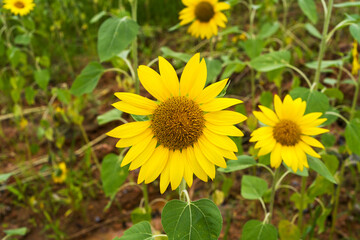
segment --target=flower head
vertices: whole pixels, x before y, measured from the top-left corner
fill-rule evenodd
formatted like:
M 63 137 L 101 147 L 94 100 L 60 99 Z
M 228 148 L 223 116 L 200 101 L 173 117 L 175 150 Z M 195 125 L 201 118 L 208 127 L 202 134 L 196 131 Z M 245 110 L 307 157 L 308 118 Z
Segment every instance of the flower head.
M 62 183 L 66 180 L 67 174 L 67 168 L 65 162 L 61 162 L 55 169 L 52 175 L 53 181 L 56 183 Z
M 180 13 L 179 19 L 181 20 L 180 25 L 185 25 L 192 22 L 188 30 L 190 34 L 196 37 L 201 37 L 201 40 L 205 38 L 209 39 L 213 36 L 218 34 L 218 26 L 224 28 L 227 21 L 226 16 L 220 11 L 226 10 L 230 8 L 229 4 L 222 2 L 218 2 L 218 0 L 181 0 L 186 7 Z
M 35 6 L 35 2 L 34 4 L 33 0 L 4 0 L 4 3 L 3 8 L 10 10 L 13 14 L 22 16 L 27 15 Z
M 256 143 L 255 148 L 260 149 L 257 156 L 262 156 L 271 152 L 270 161 L 272 167 L 278 168 L 283 160 L 287 166 L 291 167 L 295 173 L 299 168 L 302 172 L 304 166 L 308 168 L 307 158 L 306 153 L 314 157 L 320 158 L 319 154 L 315 152 L 311 146 L 321 148 L 325 148 L 322 144 L 312 136 L 328 132 L 328 130 L 318 127 L 328 119 L 319 117 L 323 114 L 318 112 L 305 114 L 306 102 L 298 98 L 293 100 L 290 95 L 286 96 L 283 103 L 277 94 L 275 95 L 274 102 L 275 112 L 264 106 L 259 106 L 261 110 L 252 112 L 258 120 L 267 126 L 259 128 L 252 133 L 250 141 Z
M 110 137 L 120 138 L 116 146 L 120 148 L 131 147 L 122 161 L 121 167 L 131 163 L 129 169 L 133 170 L 139 168 L 138 184 L 142 182 L 149 183 L 155 180 L 160 174 L 160 189 L 162 194 L 171 182 L 172 189 L 176 189 L 184 177 L 189 187 L 193 183 L 193 173 L 202 180 L 207 181 L 209 176 L 212 180 L 215 176 L 215 166 L 226 167 L 225 158 L 236 159 L 237 145 L 227 136 L 243 136 L 242 132 L 233 125 L 243 121 L 247 118 L 239 113 L 223 109 L 243 102 L 233 98 L 217 98 L 227 84 L 227 79 L 215 83 L 205 88 L 207 76 L 207 70 L 205 60 L 200 60 L 200 54 L 195 54 L 186 65 L 179 82 L 176 72 L 169 62 L 159 56 L 159 64 L 160 74 L 146 66 L 139 66 L 138 71 L 139 79 L 146 90 L 159 101 L 154 101 L 132 93 L 119 92 L 114 94 L 121 100 L 112 105 L 120 110 L 131 114 L 148 116 L 148 120 L 128 123 L 120 126 L 107 133 Z

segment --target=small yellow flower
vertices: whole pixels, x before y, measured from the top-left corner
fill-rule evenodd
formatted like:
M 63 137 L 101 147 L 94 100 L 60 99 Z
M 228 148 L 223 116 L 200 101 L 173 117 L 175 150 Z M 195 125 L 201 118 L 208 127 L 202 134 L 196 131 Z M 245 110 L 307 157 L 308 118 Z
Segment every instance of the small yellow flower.
M 20 122 L 20 127 L 23 131 L 28 125 L 28 123 L 27 119 L 23 118 L 22 118 Z
M 352 54 L 353 58 L 352 69 L 352 73 L 353 75 L 357 75 L 359 70 L 360 70 L 359 58 L 358 53 L 358 44 L 356 40 L 355 40 L 353 44 Z
M 13 14 L 22 16 L 27 15 L 30 11 L 34 9 L 35 5 L 36 4 L 32 1 L 34 0 L 4 0 L 4 3 L 3 8 L 10 10 Z
M 53 181 L 56 183 L 62 183 L 66 180 L 67 174 L 67 168 L 65 162 L 61 162 L 55 169 L 52 175 Z
M 205 88 L 207 76 L 207 70 L 205 60 L 200 60 L 200 54 L 195 54 L 186 65 L 179 81 L 175 70 L 168 61 L 159 56 L 159 64 L 160 74 L 148 67 L 143 65 L 138 68 L 138 73 L 140 81 L 146 90 L 159 101 L 154 101 L 132 93 L 120 92 L 114 94 L 122 101 L 114 103 L 114 107 L 126 113 L 147 116 L 149 120 L 128 123 L 120 126 L 107 133 L 110 137 L 120 138 L 116 146 L 120 148 L 131 147 L 122 161 L 121 166 L 130 165 L 129 170 L 140 168 L 138 183 L 145 181 L 146 185 L 160 176 L 160 190 L 162 194 L 170 183 L 173 190 L 177 188 L 184 177 L 188 185 L 192 185 L 194 174 L 204 181 L 208 181 L 208 175 L 212 180 L 215 176 L 215 165 L 225 168 L 227 163 L 224 158 L 231 159 L 238 159 L 234 153 L 238 151 L 236 144 L 227 136 L 243 136 L 242 132 L 234 125 L 243 121 L 247 118 L 242 114 L 224 109 L 243 102 L 237 99 L 217 97 L 227 84 L 227 79 L 215 83 Z
M 206 38 L 209 39 L 213 36 L 216 36 L 218 33 L 218 26 L 224 28 L 227 21 L 226 16 L 220 11 L 229 9 L 230 5 L 224 2 L 218 2 L 218 0 L 181 0 L 186 7 L 180 13 L 179 19 L 181 20 L 180 25 L 185 25 L 193 22 L 188 29 L 188 32 L 192 35 L 196 37 L 200 37 L 202 39 Z
M 252 112 L 258 120 L 267 126 L 259 128 L 252 133 L 250 142 L 256 142 L 255 149 L 260 149 L 257 156 L 262 156 L 271 153 L 270 160 L 272 167 L 278 168 L 283 160 L 287 166 L 291 167 L 295 173 L 299 168 L 302 172 L 304 166 L 309 168 L 306 153 L 316 158 L 320 158 L 319 154 L 315 152 L 311 146 L 325 149 L 322 144 L 312 136 L 327 132 L 329 130 L 317 127 L 327 120 L 326 118 L 318 118 L 323 114 L 318 112 L 305 114 L 306 102 L 298 98 L 294 101 L 289 94 L 286 96 L 283 103 L 277 94 L 274 98 L 274 104 L 275 112 L 264 106 L 259 106 L 262 112 L 258 111 Z

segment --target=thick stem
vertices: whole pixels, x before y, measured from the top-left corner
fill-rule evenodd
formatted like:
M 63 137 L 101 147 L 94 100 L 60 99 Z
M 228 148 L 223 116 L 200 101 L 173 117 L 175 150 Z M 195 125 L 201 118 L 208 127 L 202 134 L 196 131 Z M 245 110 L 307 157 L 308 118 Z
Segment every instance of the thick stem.
M 300 206 L 298 220 L 298 226 L 301 232 L 302 232 L 303 226 L 303 212 L 305 207 L 304 205 L 305 195 L 307 179 L 306 177 L 302 177 L 301 188 L 300 202 Z
M 186 192 L 186 182 L 184 178 L 183 178 L 179 186 L 179 199 L 182 201 L 186 201 L 186 198 L 184 194 L 182 194 L 185 189 Z
M 269 215 L 267 219 L 268 222 L 270 223 L 273 216 L 274 203 L 275 199 L 276 187 L 278 180 L 280 172 L 280 168 L 277 168 L 275 171 L 275 172 L 272 184 L 271 191 L 270 204 L 269 211 Z
M 138 48 L 137 37 L 133 40 L 132 45 L 132 52 L 133 62 L 134 76 L 135 90 L 138 95 L 140 93 L 140 89 L 138 76 L 137 72 L 138 64 Z M 132 18 L 136 23 L 137 19 L 137 4 L 138 0 L 133 0 L 131 2 L 132 14 Z
M 317 69 L 315 74 L 313 90 L 317 90 L 320 79 L 321 65 L 324 55 L 326 49 L 326 45 L 328 32 L 330 21 L 333 5 L 333 0 L 329 0 L 327 11 L 325 18 L 324 26 L 323 27 L 322 38 L 319 52 Z
M 149 202 L 148 191 L 147 186 L 144 182 L 142 185 L 142 189 L 144 202 L 144 207 L 146 210 L 147 212 L 149 208 Z
M 360 77 L 360 71 L 358 72 L 359 78 L 358 80 L 356 85 L 355 83 L 355 92 L 352 104 L 352 106 L 350 114 L 350 120 L 352 120 L 355 114 L 356 107 L 359 94 Z

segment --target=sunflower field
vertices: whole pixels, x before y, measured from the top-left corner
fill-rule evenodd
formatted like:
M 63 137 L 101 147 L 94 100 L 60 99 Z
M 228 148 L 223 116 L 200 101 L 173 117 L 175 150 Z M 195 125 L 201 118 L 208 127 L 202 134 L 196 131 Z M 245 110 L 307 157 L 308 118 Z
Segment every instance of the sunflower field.
M 360 0 L 193 0 L 0 0 L 0 240 L 40 240 L 45 239 L 66 240 L 356 240 L 360 239 L 360 57 Z

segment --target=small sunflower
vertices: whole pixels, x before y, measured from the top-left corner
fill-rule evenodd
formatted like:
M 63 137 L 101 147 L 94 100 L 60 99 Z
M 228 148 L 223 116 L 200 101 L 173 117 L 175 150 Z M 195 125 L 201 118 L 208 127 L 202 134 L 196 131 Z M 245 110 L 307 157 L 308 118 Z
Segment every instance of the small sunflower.
M 10 10 L 13 14 L 22 16 L 27 15 L 35 6 L 35 2 L 34 4 L 33 0 L 4 0 L 4 3 L 3 8 Z
M 274 104 L 275 112 L 264 106 L 259 106 L 262 112 L 258 111 L 252 112 L 258 120 L 267 126 L 255 130 L 251 135 L 250 142 L 257 142 L 254 149 L 260 149 L 257 156 L 262 156 L 271 152 L 270 161 L 272 167 L 278 168 L 283 160 L 287 166 L 291 167 L 295 173 L 299 168 L 302 172 L 304 167 L 309 168 L 306 153 L 316 158 L 320 158 L 319 154 L 315 152 L 311 146 L 325 149 L 322 144 L 312 136 L 327 132 L 329 130 L 317 127 L 327 120 L 326 118 L 318 118 L 323 114 L 318 112 L 305 114 L 306 102 L 298 98 L 293 100 L 290 95 L 286 96 L 283 103 L 277 94 L 274 98 Z
M 186 7 L 180 13 L 179 19 L 181 20 L 180 25 L 185 25 L 191 22 L 193 22 L 188 29 L 188 32 L 192 35 L 196 37 L 201 37 L 201 39 L 207 38 L 208 39 L 218 34 L 218 26 L 224 28 L 227 21 L 226 16 L 220 11 L 229 9 L 230 5 L 224 2 L 218 2 L 218 0 L 181 0 Z
M 207 70 L 205 60 L 200 60 L 200 54 L 195 54 L 186 65 L 179 82 L 176 72 L 169 62 L 160 56 L 159 63 L 160 75 L 149 67 L 141 65 L 138 69 L 139 79 L 146 90 L 159 101 L 155 101 L 132 93 L 119 92 L 114 94 L 122 101 L 114 103 L 114 107 L 124 112 L 137 115 L 148 116 L 148 120 L 128 123 L 120 126 L 107 133 L 110 137 L 121 138 L 115 146 L 120 148 L 131 147 L 122 161 L 121 167 L 131 163 L 129 169 L 133 170 L 139 168 L 138 184 L 142 182 L 149 183 L 155 180 L 160 174 L 160 190 L 162 194 L 170 183 L 173 190 L 177 188 L 183 178 L 190 187 L 193 181 L 193 174 L 206 182 L 209 176 L 212 180 L 215 176 L 215 166 L 226 167 L 225 159 L 238 159 L 233 152 L 237 152 L 237 145 L 227 136 L 240 136 L 244 134 L 234 125 L 243 121 L 247 118 L 242 114 L 224 109 L 243 102 L 237 99 L 216 97 L 222 92 L 228 81 L 227 79 L 215 83 L 205 88 L 207 76 Z
M 67 168 L 65 162 L 61 162 L 55 169 L 52 175 L 53 181 L 56 183 L 62 183 L 66 180 L 67 174 Z

